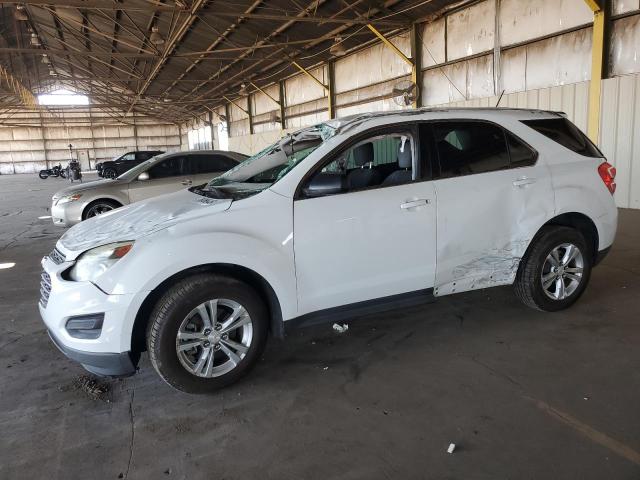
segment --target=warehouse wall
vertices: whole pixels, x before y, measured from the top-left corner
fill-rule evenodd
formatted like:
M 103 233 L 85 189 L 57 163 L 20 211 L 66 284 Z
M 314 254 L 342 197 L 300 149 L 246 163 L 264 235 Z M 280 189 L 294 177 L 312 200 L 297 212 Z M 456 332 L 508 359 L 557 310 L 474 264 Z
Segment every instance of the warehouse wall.
M 499 106 L 536 108 L 565 111 L 582 130 L 587 130 L 588 94 L 591 69 L 592 13 L 583 0 L 483 0 L 418 26 L 422 66 L 421 80 L 422 106 L 496 106 L 500 92 L 505 92 Z M 618 170 L 618 189 L 616 200 L 620 207 L 640 208 L 640 86 L 640 0 L 613 0 L 613 21 L 609 57 L 611 78 L 604 81 L 603 89 L 600 146 Z M 297 74 L 284 83 L 285 130 L 279 121 L 269 121 L 269 112 L 278 112 L 278 106 L 261 92 L 236 100 L 245 111 L 229 104 L 229 148 L 249 154 L 255 153 L 287 132 L 328 119 L 328 93 L 305 75 Z M 391 95 L 392 86 L 410 79 L 410 67 L 388 48 L 379 43 L 334 61 L 334 81 L 336 113 L 338 117 L 372 111 L 387 111 L 402 108 L 396 104 Z M 411 55 L 408 32 L 390 39 L 407 56 Z M 319 65 L 312 73 L 326 84 L 328 72 L 326 65 Z M 278 84 L 273 84 L 268 91 L 275 100 L 280 101 Z M 254 133 L 250 134 L 248 110 L 249 101 L 252 107 Z
M 81 109 L 68 109 L 57 111 L 55 115 L 45 115 L 35 121 L 33 115 L 22 113 L 0 117 L 0 174 L 33 173 L 58 163 L 67 164 L 70 155 L 68 145 L 72 144 L 73 156 L 81 161 L 83 169 L 93 168 L 97 161 L 109 159 L 131 150 L 156 150 L 173 151 L 181 149 L 177 126 L 172 124 L 163 124 L 148 118 L 130 116 L 116 122 L 112 116 L 93 112 L 91 117 Z

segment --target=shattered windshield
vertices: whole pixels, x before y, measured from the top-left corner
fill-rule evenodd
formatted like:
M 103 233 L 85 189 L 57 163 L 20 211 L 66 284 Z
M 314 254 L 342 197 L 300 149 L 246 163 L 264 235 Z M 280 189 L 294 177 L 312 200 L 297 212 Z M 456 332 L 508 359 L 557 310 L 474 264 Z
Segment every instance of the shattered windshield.
M 320 124 L 288 135 L 249 158 L 224 174 L 214 179 L 204 187 L 195 187 L 191 190 L 195 193 L 218 198 L 243 198 L 268 188 L 282 178 L 310 154 L 314 151 L 326 140 L 335 134 L 335 128 L 327 124 Z

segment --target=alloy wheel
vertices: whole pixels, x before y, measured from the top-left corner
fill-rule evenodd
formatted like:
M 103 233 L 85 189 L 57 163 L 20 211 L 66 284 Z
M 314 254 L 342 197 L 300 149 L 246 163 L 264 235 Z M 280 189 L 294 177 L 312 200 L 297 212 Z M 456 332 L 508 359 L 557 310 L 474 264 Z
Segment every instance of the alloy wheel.
M 554 300 L 563 300 L 571 296 L 578 288 L 582 282 L 584 270 L 584 259 L 581 251 L 576 245 L 569 243 L 564 243 L 553 248 L 545 260 L 542 269 L 541 281 L 543 290 L 548 297 Z
M 87 211 L 86 218 L 89 218 L 94 217 L 112 210 L 114 209 L 114 206 L 109 204 L 104 204 L 100 203 L 94 205 Z
M 197 306 L 186 316 L 180 325 L 176 338 L 176 350 L 179 361 L 186 370 L 192 374 L 200 377 L 211 378 L 223 375 L 234 369 L 245 356 L 250 348 L 253 337 L 253 325 L 250 315 L 244 307 L 235 301 L 227 299 L 212 299 Z

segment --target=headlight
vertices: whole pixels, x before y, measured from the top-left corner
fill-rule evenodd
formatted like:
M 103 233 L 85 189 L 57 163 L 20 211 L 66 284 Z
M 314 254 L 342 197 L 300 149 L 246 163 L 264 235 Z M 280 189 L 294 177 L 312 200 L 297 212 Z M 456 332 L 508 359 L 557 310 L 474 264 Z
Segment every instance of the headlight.
M 128 253 L 133 246 L 134 241 L 127 241 L 114 243 L 94 248 L 83 253 L 78 259 L 70 271 L 69 276 L 71 280 L 78 281 L 94 281 L 114 264 Z
M 65 196 L 59 198 L 56 204 L 58 205 L 68 203 L 79 200 L 82 196 L 82 194 L 78 193 L 74 194 Z

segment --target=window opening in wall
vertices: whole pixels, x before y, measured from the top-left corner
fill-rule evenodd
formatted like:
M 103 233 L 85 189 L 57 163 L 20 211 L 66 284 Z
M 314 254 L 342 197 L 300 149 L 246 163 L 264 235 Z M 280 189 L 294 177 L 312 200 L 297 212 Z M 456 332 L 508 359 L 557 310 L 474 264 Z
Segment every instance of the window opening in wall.
M 64 89 L 59 89 L 47 94 L 42 94 L 38 96 L 38 101 L 40 105 L 50 106 L 51 105 L 89 105 L 89 100 L 88 96 L 80 94 Z
M 219 148 L 220 150 L 229 151 L 228 131 L 227 122 L 217 124 Z
M 188 141 L 190 150 L 204 150 L 213 148 L 211 141 L 211 127 L 208 125 L 197 129 L 193 129 L 188 131 Z

